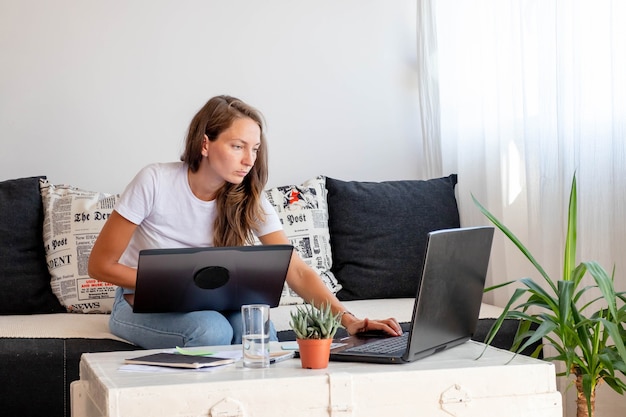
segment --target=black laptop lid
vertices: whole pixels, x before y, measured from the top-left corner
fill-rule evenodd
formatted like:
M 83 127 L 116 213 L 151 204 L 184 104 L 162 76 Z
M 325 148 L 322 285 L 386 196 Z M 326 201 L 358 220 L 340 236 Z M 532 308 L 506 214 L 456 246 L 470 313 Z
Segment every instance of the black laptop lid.
M 448 229 L 429 232 L 421 277 L 416 270 L 416 278 L 419 282 L 408 337 L 403 337 L 404 345 L 392 353 L 386 354 L 367 349 L 367 345 L 386 337 L 372 337 L 354 336 L 340 340 L 339 346 L 331 350 L 331 360 L 382 363 L 405 363 L 426 357 L 469 340 L 473 335 L 477 325 L 491 249 L 494 227 L 476 227 Z M 389 337 L 384 340 L 394 339 Z
M 462 343 L 468 340 L 474 335 L 478 320 L 489 261 L 494 230 L 492 226 L 471 228 L 449 229 L 430 232 L 422 277 L 418 287 L 418 294 L 416 299 L 411 327 L 411 340 L 403 360 L 411 361 Z
M 184 312 L 206 310 L 224 311 L 237 310 L 244 304 L 267 304 L 275 308 L 279 302 L 293 250 L 292 245 L 260 245 L 255 246 L 164 249 L 140 250 L 137 272 L 137 278 L 133 309 L 135 313 Z

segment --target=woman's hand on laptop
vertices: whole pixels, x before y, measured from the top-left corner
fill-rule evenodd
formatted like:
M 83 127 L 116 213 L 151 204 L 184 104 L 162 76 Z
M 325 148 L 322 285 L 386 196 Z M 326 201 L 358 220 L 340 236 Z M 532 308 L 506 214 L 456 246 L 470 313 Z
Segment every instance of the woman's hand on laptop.
M 367 318 L 361 320 L 352 315 L 352 321 L 344 325 L 349 334 L 353 335 L 366 332 L 380 331 L 392 336 L 400 336 L 403 332 L 401 327 L 395 318 L 390 318 L 382 320 L 371 320 Z

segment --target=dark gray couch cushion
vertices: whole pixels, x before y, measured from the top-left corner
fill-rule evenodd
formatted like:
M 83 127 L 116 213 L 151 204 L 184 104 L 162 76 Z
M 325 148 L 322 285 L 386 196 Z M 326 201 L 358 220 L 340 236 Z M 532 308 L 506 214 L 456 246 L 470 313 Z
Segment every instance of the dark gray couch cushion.
M 340 300 L 412 297 L 416 295 L 418 278 L 421 273 L 428 231 L 460 227 L 459 216 L 454 190 L 458 177 L 454 174 L 446 177 L 422 181 L 418 180 L 376 182 L 346 182 L 328 177 L 326 183 L 329 212 L 329 228 L 333 259 L 332 271 L 343 288 L 337 295 Z
M 65 311 L 52 292 L 50 285 L 50 275 L 47 268 L 42 236 L 43 214 L 39 186 L 39 177 L 31 177 L 0 182 L 0 314 L 18 314 L 57 313 Z

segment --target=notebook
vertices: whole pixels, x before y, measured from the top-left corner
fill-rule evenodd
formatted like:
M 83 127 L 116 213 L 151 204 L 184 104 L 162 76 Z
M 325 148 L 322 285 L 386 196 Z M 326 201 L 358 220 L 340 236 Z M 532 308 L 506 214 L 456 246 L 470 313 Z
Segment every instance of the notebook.
M 330 360 L 345 361 L 383 363 L 405 363 L 414 361 L 463 343 L 472 338 L 477 325 L 491 249 L 494 227 L 474 227 L 469 228 L 445 229 L 429 233 L 423 267 L 416 295 L 411 323 L 402 336 L 395 337 L 367 334 L 351 336 L 337 341 L 331 350 Z
M 174 353 L 162 352 L 125 359 L 126 364 L 159 366 L 164 367 L 184 368 L 197 369 L 207 367 L 219 366 L 234 363 L 236 359 L 230 358 L 224 358 L 212 356 L 194 356 Z
M 259 245 L 259 246 L 153 249 L 140 251 L 137 270 L 137 277 L 133 309 L 137 313 L 184 312 L 203 310 L 225 311 L 238 310 L 245 304 L 267 304 L 274 308 L 278 305 L 282 292 L 293 249 L 292 245 Z

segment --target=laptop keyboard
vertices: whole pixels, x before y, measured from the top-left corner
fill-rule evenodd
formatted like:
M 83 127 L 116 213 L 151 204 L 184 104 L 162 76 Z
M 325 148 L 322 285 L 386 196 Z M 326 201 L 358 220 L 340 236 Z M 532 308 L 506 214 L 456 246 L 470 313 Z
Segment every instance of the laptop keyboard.
M 384 338 L 382 339 L 346 349 L 345 352 L 366 353 L 385 354 L 389 354 L 405 350 L 408 342 L 408 332 L 404 332 L 401 336 Z

